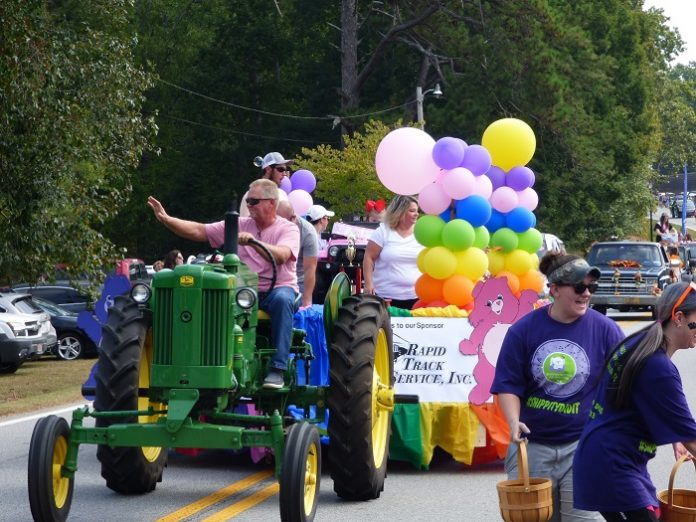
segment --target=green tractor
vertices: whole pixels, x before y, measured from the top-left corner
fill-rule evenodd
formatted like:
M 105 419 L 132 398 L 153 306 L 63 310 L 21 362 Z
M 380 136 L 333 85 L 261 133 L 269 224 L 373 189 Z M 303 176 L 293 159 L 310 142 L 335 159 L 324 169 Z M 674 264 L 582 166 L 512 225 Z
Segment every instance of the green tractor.
M 336 494 L 348 500 L 376 499 L 384 487 L 394 396 L 392 337 L 389 317 L 384 301 L 372 295 L 351 296 L 349 279 L 340 273 L 334 281 L 324 305 L 324 323 L 329 348 L 330 386 L 298 385 L 296 361 L 304 361 L 308 384 L 309 366 L 314 355 L 303 330 L 295 329 L 283 389 L 263 389 L 263 378 L 274 349 L 269 343 L 272 318 L 258 309 L 258 275 L 247 268 L 236 255 L 237 213 L 227 213 L 225 251 L 222 263 L 203 265 L 181 265 L 170 271 L 157 272 L 150 285 L 135 284 L 128 295 L 116 298 L 103 331 L 93 407 L 80 407 L 73 412 L 71 424 L 57 416 L 42 417 L 35 426 L 29 449 L 28 476 L 30 506 L 35 521 L 64 521 L 70 512 L 79 444 L 98 444 L 97 456 L 107 486 L 120 494 L 150 493 L 162 479 L 169 448 L 204 448 L 233 449 L 264 447 L 273 448 L 282 522 L 313 520 L 320 487 L 322 453 L 319 428 L 330 410 L 328 424 L 330 468 Z M 236 405 L 252 401 L 260 415 L 234 413 Z M 306 417 L 298 421 L 287 414 L 289 404 L 303 409 Z M 82 424 L 87 417 L 95 418 L 94 428 Z

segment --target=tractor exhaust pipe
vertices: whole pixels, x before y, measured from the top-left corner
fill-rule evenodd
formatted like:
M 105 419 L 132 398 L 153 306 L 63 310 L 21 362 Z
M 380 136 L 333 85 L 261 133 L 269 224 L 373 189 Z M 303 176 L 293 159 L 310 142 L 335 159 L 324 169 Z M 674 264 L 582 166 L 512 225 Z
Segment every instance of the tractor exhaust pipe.
M 229 210 L 225 212 L 225 237 L 223 251 L 225 255 L 230 253 L 237 254 L 238 250 L 238 226 L 239 214 L 237 210 L 237 201 L 235 196 L 232 202 Z

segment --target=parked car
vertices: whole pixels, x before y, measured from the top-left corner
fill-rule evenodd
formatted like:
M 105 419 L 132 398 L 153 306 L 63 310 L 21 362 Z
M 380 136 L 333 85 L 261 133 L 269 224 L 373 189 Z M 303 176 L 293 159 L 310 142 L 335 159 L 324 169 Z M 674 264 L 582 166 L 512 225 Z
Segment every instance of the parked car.
M 55 329 L 50 322 L 49 316 L 33 303 L 30 296 L 25 294 L 3 293 L 0 297 L 0 373 L 14 373 L 24 361 L 38 358 L 57 344 L 57 335 Z
M 633 241 L 611 241 L 592 244 L 587 260 L 590 265 L 598 267 L 601 272 L 598 290 L 593 294 L 590 302 L 594 309 L 606 314 L 608 308 L 613 308 L 621 311 L 650 310 L 655 318 L 655 306 L 657 297 L 671 280 L 671 269 L 666 252 L 658 243 Z
M 694 217 L 696 210 L 696 203 L 691 199 L 687 197 L 686 204 L 686 217 Z M 683 198 L 679 197 L 676 201 L 677 209 L 680 217 L 681 216 L 683 205 Z
M 12 289 L 18 292 L 26 293 L 44 299 L 60 306 L 66 310 L 73 312 L 79 312 L 85 310 L 89 310 L 93 308 L 93 300 L 84 288 L 77 288 L 69 283 L 55 282 L 57 283 L 51 283 L 32 285 L 25 283 L 13 285 Z M 85 282 L 85 287 L 89 284 Z
M 313 303 L 323 303 L 329 287 L 333 279 L 339 271 L 344 271 L 354 284 L 359 284 L 361 289 L 363 282 L 361 276 L 358 282 L 354 281 L 358 274 L 358 268 L 362 267 L 362 263 L 367 242 L 373 231 L 380 225 L 376 222 L 357 221 L 353 222 L 338 222 L 334 224 L 327 240 L 325 247 L 321 249 L 318 255 L 316 282 L 313 298 Z M 348 248 L 352 242 L 355 249 L 352 261 L 348 257 Z
M 97 348 L 95 344 L 84 330 L 78 326 L 78 314 L 69 311 L 51 302 L 38 297 L 33 297 L 33 301 L 44 311 L 49 314 L 51 322 L 56 331 L 58 341 L 51 352 L 56 357 L 63 360 L 72 360 L 88 356 L 93 356 L 97 354 Z

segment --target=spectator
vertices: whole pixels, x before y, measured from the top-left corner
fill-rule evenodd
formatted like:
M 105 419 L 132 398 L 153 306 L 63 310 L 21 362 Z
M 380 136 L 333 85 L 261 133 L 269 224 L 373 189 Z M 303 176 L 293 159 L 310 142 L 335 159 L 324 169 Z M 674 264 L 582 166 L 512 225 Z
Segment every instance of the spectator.
M 269 179 L 275 183 L 279 187 L 286 176 L 290 176 L 290 166 L 295 160 L 286 160 L 279 152 L 271 152 L 262 157 L 255 158 L 254 163 L 262 169 L 262 174 L 261 179 Z M 240 216 L 245 217 L 250 217 L 249 209 L 246 203 L 248 192 L 244 194 L 240 203 Z M 284 190 L 278 190 L 278 201 L 288 201 L 287 195 Z
M 299 228 L 276 215 L 279 188 L 271 180 L 261 179 L 250 183 L 246 204 L 249 208 L 250 218 L 239 217 L 239 258 L 259 275 L 259 306 L 272 316 L 271 342 L 276 350 L 263 384 L 265 388 L 281 388 L 284 384 L 283 373 L 286 369 L 292 337 L 295 300 L 298 291 L 296 269 L 296 260 L 299 249 Z M 168 215 L 160 202 L 150 195 L 148 202 L 156 218 L 174 233 L 184 238 L 196 241 L 208 241 L 212 247 L 217 248 L 224 243 L 224 221 L 206 224 L 179 219 Z M 277 280 L 274 288 L 269 293 L 272 266 L 264 251 L 258 244 L 265 246 L 273 257 L 277 265 Z
M 414 227 L 418 217 L 418 205 L 415 197 L 398 195 L 390 203 L 385 213 L 383 222 L 372 234 L 368 241 L 363 260 L 363 273 L 366 293 L 373 293 L 391 301 L 391 305 L 400 308 L 411 309 L 417 300 L 415 292 L 415 282 L 421 274 L 416 265 L 416 258 L 423 248 L 416 240 L 413 234 Z
M 307 220 L 314 226 L 319 246 L 319 250 L 323 250 L 326 246 L 326 241 L 322 237 L 322 233 L 327 229 L 330 217 L 334 217 L 335 213 L 326 209 L 326 208 L 321 205 L 312 205 L 307 212 Z
M 163 268 L 172 269 L 179 265 L 183 264 L 184 259 L 182 254 L 179 250 L 175 249 L 168 252 L 165 256 L 163 260 Z
M 161 260 L 156 260 L 153 264 L 153 269 L 156 273 L 157 272 L 163 269 L 164 267 L 163 261 Z
M 311 224 L 306 220 L 297 217 L 291 204 L 287 201 L 280 201 L 277 210 L 278 215 L 297 225 L 300 232 L 300 245 L 299 254 L 297 258 L 297 277 L 299 289 L 302 296 L 302 307 L 308 307 L 312 305 L 312 295 L 315 287 L 318 249 L 318 243 L 315 231 Z
M 656 242 L 661 242 L 663 238 L 662 237 L 663 234 L 672 234 L 674 229 L 669 221 L 669 217 L 666 213 L 662 213 L 659 222 L 655 223 L 654 229 L 656 233 Z
M 685 399 L 679 372 L 670 359 L 677 350 L 692 348 L 696 345 L 696 286 L 692 283 L 677 283 L 666 286 L 657 302 L 657 321 L 631 335 L 615 349 L 602 373 L 594 404 L 581 436 L 574 460 L 575 505 L 581 509 L 598 509 L 607 521 L 657 521 L 659 504 L 647 468 L 648 461 L 654 457 L 658 445 L 673 443 L 676 457 L 689 453 L 696 454 L 696 423 Z
M 680 217 L 679 214 L 679 208 L 677 202 L 677 198 L 675 197 L 670 206 L 671 214 L 671 218 L 676 218 Z
M 589 307 L 590 296 L 596 289 L 600 271 L 578 256 L 548 252 L 540 261 L 539 270 L 548 278 L 552 303 L 527 314 L 509 328 L 501 346 L 491 392 L 497 395 L 511 433 L 511 441 L 517 443 L 526 435 L 529 441 L 527 449 L 529 476 L 551 478 L 553 495 L 553 521 L 601 520 L 598 514 L 573 509 L 572 463 L 574 451 L 591 407 L 595 382 L 610 351 L 625 336 L 615 322 Z M 510 444 L 504 467 L 510 479 L 517 477 L 517 444 Z
M 381 222 L 383 218 L 385 209 L 385 202 L 382 198 L 375 201 L 367 199 L 365 207 L 367 214 L 365 219 L 369 222 Z

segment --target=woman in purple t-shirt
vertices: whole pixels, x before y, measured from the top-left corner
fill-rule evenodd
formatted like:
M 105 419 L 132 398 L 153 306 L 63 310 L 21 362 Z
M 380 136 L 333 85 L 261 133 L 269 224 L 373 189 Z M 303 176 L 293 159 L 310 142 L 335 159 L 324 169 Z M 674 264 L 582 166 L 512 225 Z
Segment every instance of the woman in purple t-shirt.
M 628 337 L 614 352 L 606 365 L 598 391 L 574 457 L 574 503 L 577 508 L 598 510 L 607 521 L 658 521 L 659 515 L 655 488 L 647 472 L 647 463 L 655 454 L 658 445 L 674 443 L 676 456 L 686 454 L 686 450 L 696 455 L 696 424 L 686 402 L 678 370 L 669 359 L 677 350 L 696 347 L 696 283 L 674 283 L 666 287 L 657 303 L 657 321 Z

